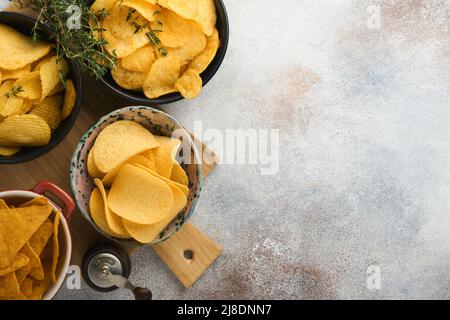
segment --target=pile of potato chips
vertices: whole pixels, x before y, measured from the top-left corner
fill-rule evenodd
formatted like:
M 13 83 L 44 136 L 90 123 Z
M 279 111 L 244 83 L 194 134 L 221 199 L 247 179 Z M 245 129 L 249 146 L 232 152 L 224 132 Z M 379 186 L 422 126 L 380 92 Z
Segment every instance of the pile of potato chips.
M 18 153 L 22 147 L 32 147 L 43 146 L 49 143 L 52 131 L 58 127 L 61 121 L 67 118 L 71 113 L 75 105 L 76 93 L 74 86 L 70 79 L 62 83 L 61 76 L 65 77 L 68 72 L 68 63 L 63 59 L 58 60 L 52 52 L 52 45 L 45 43 L 37 42 L 13 29 L 0 23 L 0 152 L 0 156 L 12 156 Z
M 50 284 L 56 282 L 56 273 L 59 254 L 58 232 L 60 213 L 52 214 L 53 208 L 46 198 L 38 197 L 17 207 L 8 206 L 4 200 L 0 199 L 0 300 L 40 300 L 46 292 Z
M 99 36 L 108 42 L 105 47 L 109 54 L 118 58 L 117 66 L 112 70 L 112 76 L 118 85 L 129 90 L 142 90 L 149 99 L 156 98 L 174 92 L 179 92 L 186 98 L 190 99 L 199 95 L 202 88 L 202 80 L 200 75 L 208 66 L 214 58 L 220 45 L 219 35 L 215 26 L 217 18 L 214 0 L 96 0 L 90 10 L 98 15 L 104 17 L 101 21 Z
M 101 131 L 88 155 L 87 166 L 89 174 L 93 177 L 96 187 L 91 194 L 90 203 L 90 212 L 93 220 L 100 229 L 113 237 L 125 239 L 133 238 L 142 243 L 150 243 L 157 239 L 160 234 L 167 226 L 186 207 L 189 190 L 189 180 L 185 172 L 175 158 L 181 143 L 179 139 L 173 139 L 169 137 L 155 136 L 137 122 L 122 120 L 109 125 Z

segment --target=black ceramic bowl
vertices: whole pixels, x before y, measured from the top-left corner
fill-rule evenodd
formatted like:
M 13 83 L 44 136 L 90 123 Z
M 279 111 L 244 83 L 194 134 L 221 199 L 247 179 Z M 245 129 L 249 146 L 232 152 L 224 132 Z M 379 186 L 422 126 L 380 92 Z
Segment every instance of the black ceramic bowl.
M 66 136 L 72 128 L 77 118 L 80 109 L 82 93 L 82 84 L 81 73 L 78 65 L 75 62 L 68 60 L 70 69 L 68 76 L 73 82 L 77 93 L 76 98 L 75 106 L 69 118 L 65 119 L 52 134 L 50 142 L 46 145 L 42 147 L 34 147 L 24 148 L 16 155 L 9 157 L 0 156 L 0 164 L 14 164 L 26 162 L 37 158 L 47 153 L 58 145 Z M 0 23 L 9 26 L 26 35 L 31 35 L 31 31 L 36 21 L 35 18 L 23 14 L 8 12 L 0 12 Z M 48 37 L 52 34 L 50 28 L 45 26 L 40 26 L 40 32 L 44 37 Z
M 224 4 L 222 0 L 215 0 L 217 19 L 216 27 L 219 33 L 221 43 L 215 57 L 209 66 L 201 75 L 203 82 L 204 87 L 213 77 L 219 68 L 225 56 L 227 50 L 229 37 L 229 26 L 227 13 Z M 172 103 L 184 99 L 180 93 L 173 93 L 162 96 L 158 98 L 152 99 L 147 98 L 142 92 L 124 89 L 117 84 L 109 72 L 109 74 L 101 78 L 101 81 L 114 92 L 118 94 L 133 103 L 154 106 Z M 87 3 L 93 3 L 93 1 Z

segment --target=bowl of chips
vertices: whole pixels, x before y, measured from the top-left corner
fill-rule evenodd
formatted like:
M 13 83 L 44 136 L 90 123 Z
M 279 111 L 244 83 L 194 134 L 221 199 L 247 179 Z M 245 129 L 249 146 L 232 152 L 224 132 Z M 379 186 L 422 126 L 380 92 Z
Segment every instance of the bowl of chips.
M 143 106 L 135 106 L 117 110 L 103 117 L 88 130 L 81 140 L 74 153 L 71 163 L 71 186 L 74 199 L 81 214 L 103 235 L 118 242 L 139 246 L 156 244 L 167 239 L 177 231 L 188 221 L 195 209 L 201 190 L 202 179 L 200 155 L 189 133 L 171 116 L 159 110 Z
M 39 28 L 40 41 L 33 41 L 31 34 L 37 19 L 22 14 L 9 12 L 0 12 L 0 160 L 0 164 L 14 164 L 29 161 L 44 155 L 59 144 L 70 131 L 76 120 L 80 108 L 82 84 L 79 66 L 73 61 L 57 58 L 50 40 L 51 30 L 43 24 Z
M 146 105 L 156 105 L 172 103 L 184 99 L 192 99 L 199 95 L 203 86 L 207 84 L 219 69 L 227 50 L 229 34 L 229 28 L 226 10 L 222 0 L 98 0 L 92 2 L 91 11 L 97 14 L 96 28 L 100 29 L 99 36 L 106 41 L 105 50 L 117 58 L 116 66 L 110 73 L 101 79 L 108 88 L 131 102 Z
M 57 294 L 65 279 L 70 262 L 72 250 L 72 243 L 68 224 L 75 205 L 71 197 L 58 187 L 47 180 L 39 183 L 29 191 L 15 190 L 0 192 L 0 300 L 50 300 Z M 61 208 L 44 195 L 49 195 L 61 204 Z

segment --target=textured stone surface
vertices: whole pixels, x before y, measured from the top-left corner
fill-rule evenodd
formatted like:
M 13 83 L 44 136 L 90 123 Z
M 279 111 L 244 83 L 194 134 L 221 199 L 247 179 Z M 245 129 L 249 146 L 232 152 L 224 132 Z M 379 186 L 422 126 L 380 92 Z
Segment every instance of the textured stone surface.
M 189 126 L 202 119 L 204 128 L 272 128 L 281 130 L 280 172 L 274 177 L 261 176 L 257 165 L 220 165 L 206 181 L 193 222 L 224 246 L 223 255 L 191 290 L 184 289 L 151 250 L 142 249 L 133 255 L 132 281 L 153 288 L 156 299 L 273 298 L 299 299 L 344 298 L 450 298 L 450 143 L 450 89 L 450 56 L 449 35 L 450 3 L 446 1 L 375 1 L 285 0 L 276 2 L 265 0 L 225 0 L 231 22 L 231 39 L 227 58 L 215 78 L 206 86 L 198 99 L 177 103 L 164 109 Z M 84 284 L 82 290 L 61 290 L 59 299 L 88 298 L 108 299 L 131 298 L 127 292 L 119 291 L 105 295 L 88 290 Z M 366 270 L 371 264 L 381 267 L 381 290 L 369 291 L 366 286 Z M 368 7 L 381 2 L 381 26 L 378 31 L 367 28 Z

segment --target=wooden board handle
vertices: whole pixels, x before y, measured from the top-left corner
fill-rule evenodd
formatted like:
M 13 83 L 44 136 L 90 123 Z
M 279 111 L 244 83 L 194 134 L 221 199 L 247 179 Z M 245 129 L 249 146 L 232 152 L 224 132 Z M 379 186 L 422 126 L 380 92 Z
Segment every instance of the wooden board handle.
M 186 288 L 191 288 L 193 285 L 216 259 L 222 251 L 222 247 L 196 228 L 188 222 L 183 228 L 166 241 L 162 243 L 152 246 L 154 250 L 160 257 L 168 267 L 178 278 Z

